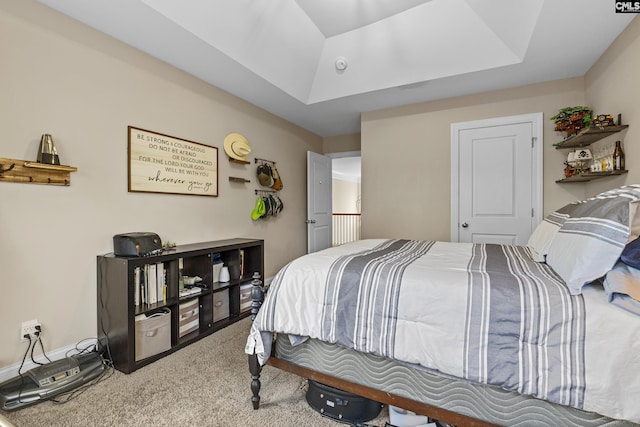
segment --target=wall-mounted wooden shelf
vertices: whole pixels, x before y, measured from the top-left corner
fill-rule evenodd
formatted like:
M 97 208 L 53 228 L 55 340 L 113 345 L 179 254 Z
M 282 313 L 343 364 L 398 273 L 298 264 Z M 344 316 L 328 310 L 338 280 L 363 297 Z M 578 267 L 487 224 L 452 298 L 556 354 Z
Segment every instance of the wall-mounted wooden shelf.
M 231 176 L 228 178 L 230 182 L 245 183 L 252 182 L 249 180 L 244 178 L 238 177 L 233 177 Z
M 575 135 L 568 138 L 556 144 L 555 143 L 556 149 L 563 149 L 585 147 L 590 145 L 597 141 L 610 135 L 621 131 L 629 127 L 629 125 L 616 125 L 618 126 L 598 127 L 591 127 L 584 130 Z
M 617 176 L 622 175 L 628 173 L 628 170 L 615 170 L 617 171 L 599 172 L 591 172 L 583 174 L 571 176 L 572 177 L 561 179 L 556 181 L 556 183 L 586 182 L 589 181 L 610 176 Z
M 621 115 L 618 115 L 618 125 L 601 127 L 593 126 L 583 130 L 576 134 L 554 145 L 558 149 L 570 149 L 583 147 L 587 147 L 596 142 L 608 136 L 627 129 L 630 125 L 621 125 Z M 616 171 L 593 172 L 589 172 L 554 181 L 557 183 L 564 183 L 587 182 L 596 179 L 626 174 L 628 170 L 614 170 Z
M 246 161 L 237 159 L 230 157 L 228 157 L 230 162 L 232 163 L 245 164 L 245 165 L 248 164 L 252 163 L 250 161 Z
M 9 182 L 32 183 L 38 184 L 59 185 L 67 186 L 70 185 L 70 173 L 77 171 L 76 167 L 61 165 L 54 165 L 22 160 L 4 158 L 0 158 L 0 181 Z

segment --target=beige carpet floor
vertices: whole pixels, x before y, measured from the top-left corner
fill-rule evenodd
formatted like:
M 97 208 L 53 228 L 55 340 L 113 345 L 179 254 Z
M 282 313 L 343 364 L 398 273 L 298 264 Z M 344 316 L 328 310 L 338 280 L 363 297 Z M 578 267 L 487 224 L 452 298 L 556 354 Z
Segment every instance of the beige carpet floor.
M 48 401 L 11 412 L 0 412 L 18 427 L 95 426 L 145 426 L 284 426 L 329 426 L 344 425 L 325 418 L 309 407 L 305 400 L 306 380 L 295 375 L 267 366 L 262 371 L 261 409 L 253 410 L 251 404 L 250 378 L 244 347 L 251 321 L 247 318 L 128 375 L 116 371 L 64 404 Z M 382 427 L 389 418 L 386 406 L 377 418 L 367 423 Z

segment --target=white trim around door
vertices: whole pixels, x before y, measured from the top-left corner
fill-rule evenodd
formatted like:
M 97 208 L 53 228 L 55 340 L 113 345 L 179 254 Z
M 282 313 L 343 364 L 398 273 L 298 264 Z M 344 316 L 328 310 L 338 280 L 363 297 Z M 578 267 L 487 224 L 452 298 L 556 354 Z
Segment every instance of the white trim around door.
M 451 198 L 450 239 L 454 242 L 459 241 L 459 220 L 460 208 L 459 203 L 460 187 L 460 172 L 459 168 L 460 158 L 459 146 L 460 142 L 460 132 L 464 130 L 499 126 L 523 123 L 531 123 L 532 127 L 532 182 L 531 194 L 533 207 L 532 218 L 533 224 L 537 224 L 542 220 L 543 210 L 543 112 L 529 114 L 472 121 L 456 123 L 451 123 Z

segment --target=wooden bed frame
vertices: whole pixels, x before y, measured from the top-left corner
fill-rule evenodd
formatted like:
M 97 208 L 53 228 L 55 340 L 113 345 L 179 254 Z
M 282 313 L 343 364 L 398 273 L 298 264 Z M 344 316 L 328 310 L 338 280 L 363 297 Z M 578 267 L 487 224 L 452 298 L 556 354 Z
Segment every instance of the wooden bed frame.
M 491 427 L 496 425 L 447 410 L 392 394 L 321 373 L 280 359 L 272 355 L 266 364 L 311 380 L 362 396 L 387 405 L 391 405 L 401 408 L 442 421 L 453 424 L 458 427 Z M 261 367 L 255 353 L 248 356 L 251 379 L 251 390 L 253 395 L 251 399 L 254 409 L 258 410 L 260 402 L 259 392 L 261 387 L 260 378 Z
M 278 358 L 274 354 L 275 345 L 267 364 L 274 367 L 320 383 L 334 387 L 387 405 L 391 405 L 442 421 L 453 424 L 458 427 L 491 427 L 496 425 L 447 410 L 369 387 L 348 381 L 303 367 Z M 252 405 L 255 410 L 259 409 L 260 401 L 259 393 L 261 388 L 260 376 L 262 368 L 255 353 L 247 356 L 251 377 Z M 252 297 L 251 319 L 254 319 L 262 303 L 264 292 L 261 281 L 257 280 L 253 282 Z

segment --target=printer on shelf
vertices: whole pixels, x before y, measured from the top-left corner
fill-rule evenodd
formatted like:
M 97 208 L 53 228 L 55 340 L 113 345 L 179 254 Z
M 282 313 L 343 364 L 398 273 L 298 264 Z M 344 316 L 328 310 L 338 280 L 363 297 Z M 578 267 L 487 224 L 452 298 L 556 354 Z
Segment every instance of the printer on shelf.
M 114 256 L 135 257 L 158 255 L 162 253 L 162 243 L 158 234 L 149 232 L 133 232 L 129 233 L 119 234 L 113 236 Z

